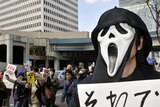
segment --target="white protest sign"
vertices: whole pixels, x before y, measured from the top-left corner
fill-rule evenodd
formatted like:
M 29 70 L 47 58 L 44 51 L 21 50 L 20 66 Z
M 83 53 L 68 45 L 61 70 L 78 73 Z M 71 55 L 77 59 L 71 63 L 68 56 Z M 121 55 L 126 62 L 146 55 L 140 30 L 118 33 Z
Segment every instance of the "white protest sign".
M 156 79 L 158 80 L 146 80 L 127 82 L 108 83 L 86 84 L 78 84 L 78 94 L 80 103 L 80 107 L 160 107 L 160 79 Z
M 7 88 L 12 89 L 13 89 L 14 83 L 11 82 L 7 80 L 5 75 L 8 75 L 10 79 L 11 78 L 13 80 L 17 80 L 17 79 L 14 72 L 12 71 L 5 71 L 4 74 L 3 81 Z
M 16 65 L 8 64 L 6 68 L 7 71 L 11 71 L 15 72 L 15 71 L 17 67 Z
M 15 72 L 15 71 L 17 67 L 17 66 L 10 64 L 8 64 L 6 68 L 6 71 L 4 73 L 3 81 L 7 88 L 12 89 L 13 89 L 14 83 L 11 82 L 7 80 L 6 75 L 8 75 L 10 79 L 11 78 L 13 80 L 17 80 L 17 79 L 14 72 Z

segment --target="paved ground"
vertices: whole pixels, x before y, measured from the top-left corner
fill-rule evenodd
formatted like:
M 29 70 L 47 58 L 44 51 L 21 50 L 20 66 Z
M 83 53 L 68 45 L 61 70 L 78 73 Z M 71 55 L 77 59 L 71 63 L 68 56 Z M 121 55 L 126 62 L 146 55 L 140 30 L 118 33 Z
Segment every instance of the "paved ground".
M 67 104 L 65 103 L 61 103 L 60 101 L 62 89 L 61 89 L 57 92 L 56 99 L 56 105 L 58 105 L 58 107 L 67 107 Z

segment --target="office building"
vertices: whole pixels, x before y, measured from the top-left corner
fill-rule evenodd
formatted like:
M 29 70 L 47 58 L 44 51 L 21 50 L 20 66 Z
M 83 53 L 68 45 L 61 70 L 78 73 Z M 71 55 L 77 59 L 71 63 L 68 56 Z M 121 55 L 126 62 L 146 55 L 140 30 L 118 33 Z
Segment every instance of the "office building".
M 0 0 L 0 29 L 5 30 L 27 31 L 44 32 L 63 32 L 78 31 L 78 0 Z
M 150 11 L 148 6 L 147 5 L 146 0 L 119 0 L 119 6 L 130 10 L 138 14 L 142 19 L 145 23 L 149 31 L 152 38 L 153 46 L 152 51 L 149 55 L 149 57 L 153 58 L 157 58 L 156 59 L 157 62 L 158 64 L 160 59 L 158 54 L 156 53 L 158 52 L 160 48 L 159 45 L 159 41 L 157 37 L 156 30 L 157 32 L 156 28 L 156 24 Z M 153 6 L 152 10 L 151 10 L 155 18 L 157 14 L 155 10 L 154 12 L 154 10 L 156 6 L 158 11 L 160 9 L 159 4 L 160 6 L 160 0 L 149 0 L 150 7 L 151 6 Z M 158 34 L 160 34 L 159 31 L 160 33 L 160 29 L 158 32 Z
M 119 0 L 119 6 L 123 8 L 130 9 L 128 10 L 132 11 L 140 16 L 145 23 L 149 31 L 150 32 L 154 32 L 156 29 L 156 25 L 155 21 L 154 21 L 150 11 L 146 3 L 146 0 Z M 150 0 L 150 5 L 151 3 L 154 7 L 155 3 L 155 0 Z M 153 10 L 153 14 L 156 15 L 154 12 Z

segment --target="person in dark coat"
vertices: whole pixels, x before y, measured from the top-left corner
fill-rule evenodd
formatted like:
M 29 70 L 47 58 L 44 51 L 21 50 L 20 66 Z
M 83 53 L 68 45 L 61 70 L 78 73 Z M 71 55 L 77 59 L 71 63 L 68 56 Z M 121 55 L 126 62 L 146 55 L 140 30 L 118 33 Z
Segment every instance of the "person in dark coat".
M 128 10 L 122 8 L 118 8 L 116 7 L 114 8 L 109 10 L 102 14 L 99 20 L 97 25 L 93 31 L 91 36 L 93 45 L 94 45 L 95 51 L 97 53 L 97 57 L 95 69 L 92 75 L 80 82 L 80 84 L 101 83 L 118 82 L 125 81 L 144 80 L 155 79 L 159 79 L 160 77 L 160 76 L 158 72 L 154 70 L 153 66 L 149 65 L 146 59 L 152 47 L 152 41 L 149 33 L 145 24 L 140 17 L 136 14 Z M 77 87 L 74 91 L 69 107 L 80 107 L 77 90 Z
M 7 93 L 6 89 L 7 89 L 3 81 L 2 80 L 3 76 L 4 75 L 0 74 L 0 107 L 2 107 L 2 105 L 6 99 L 7 99 Z M 7 106 L 5 105 L 3 105 L 3 106 Z
M 65 82 L 64 83 L 63 91 L 62 92 L 61 101 L 62 103 L 65 102 L 65 99 L 68 106 L 69 104 L 70 103 L 73 91 L 77 83 L 76 79 L 74 77 L 72 70 L 66 70 L 65 74 L 66 78 Z
M 59 80 L 55 74 L 55 69 L 54 68 L 50 68 L 50 73 L 52 86 L 51 84 L 52 87 L 51 90 L 52 88 L 53 98 L 52 103 L 52 107 L 59 107 L 55 104 L 56 98 L 56 96 L 59 84 Z

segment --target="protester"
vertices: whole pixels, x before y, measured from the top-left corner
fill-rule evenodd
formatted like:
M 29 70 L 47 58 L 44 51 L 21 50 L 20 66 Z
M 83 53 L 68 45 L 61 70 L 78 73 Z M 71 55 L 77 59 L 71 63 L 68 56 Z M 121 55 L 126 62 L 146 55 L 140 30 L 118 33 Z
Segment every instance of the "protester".
M 53 99 L 52 103 L 52 107 L 57 107 L 57 105 L 55 103 L 56 99 L 56 95 L 58 88 L 59 84 L 59 80 L 58 79 L 55 75 L 55 69 L 54 68 L 50 68 L 51 81 L 52 85 L 51 85 L 52 87 Z
M 10 101 L 11 92 L 12 90 L 8 88 L 6 88 L 7 98 L 5 102 L 7 104 L 4 104 L 8 107 L 9 107 Z M 4 75 L 4 72 L 7 70 L 5 69 L 3 70 L 2 70 L 0 74 Z
M 75 76 L 79 71 L 80 69 L 78 65 L 75 65 L 73 72 Z
M 103 13 L 99 20 L 97 25 L 93 31 L 91 36 L 94 47 L 97 54 L 97 57 L 95 69 L 92 75 L 82 81 L 81 84 L 98 83 L 105 83 L 112 82 L 127 81 L 142 80 L 155 79 L 159 79 L 160 77 L 159 73 L 149 64 L 148 63 L 146 59 L 152 47 L 152 41 L 149 33 L 145 24 L 139 16 L 132 12 L 128 10 L 122 8 L 118 8 L 116 7 Z M 78 96 L 77 89 L 76 89 L 73 95 L 70 105 L 70 107 L 80 107 L 79 102 Z
M 45 81 L 44 86 L 44 90 L 46 101 L 46 107 L 51 107 L 54 100 L 54 96 L 52 90 L 52 81 L 51 77 L 50 68 L 43 68 L 43 72 L 42 75 Z
M 0 74 L 0 107 L 2 107 L 2 103 L 4 107 L 5 106 L 7 105 L 4 105 L 5 102 L 7 98 L 7 93 L 6 89 L 7 89 L 3 81 L 2 82 L 3 76 L 3 74 Z
M 87 77 L 87 73 L 86 69 L 83 68 L 79 70 L 76 75 L 77 80 L 77 84 L 78 83 L 82 80 Z
M 76 83 L 76 79 L 74 77 L 72 70 L 66 70 L 65 75 L 66 75 L 66 79 L 64 85 L 61 98 L 61 100 L 62 104 L 65 100 L 66 98 L 66 102 L 69 106 L 69 104 L 71 100 L 72 93 L 75 87 Z
M 30 71 L 34 73 L 34 77 L 35 79 L 33 84 L 30 84 L 30 88 L 29 86 L 30 90 L 29 97 L 29 105 L 30 103 L 29 107 L 41 107 L 41 106 L 43 102 L 41 98 L 41 92 L 42 94 L 41 86 L 45 85 L 44 84 L 44 80 L 42 76 L 40 75 L 38 71 L 39 71 L 37 67 L 34 67 L 32 71 Z
M 28 91 L 25 87 L 25 85 L 27 82 L 25 76 L 25 71 L 21 70 L 19 72 L 18 70 L 17 76 L 17 80 L 13 80 L 12 78 L 7 75 L 5 75 L 7 80 L 13 83 L 14 83 L 13 92 L 14 103 L 14 107 L 23 107 L 21 106 L 26 107 L 28 107 L 28 99 L 27 101 L 28 97 Z
M 88 76 L 93 74 L 94 70 L 94 66 L 93 65 L 89 65 L 91 66 L 88 66 L 88 75 L 87 73 Z
M 71 64 L 68 64 L 66 68 L 66 70 L 73 70 L 73 68 Z

